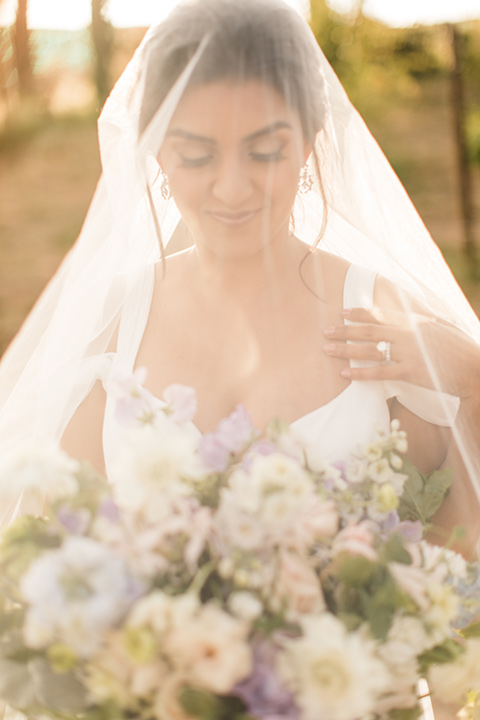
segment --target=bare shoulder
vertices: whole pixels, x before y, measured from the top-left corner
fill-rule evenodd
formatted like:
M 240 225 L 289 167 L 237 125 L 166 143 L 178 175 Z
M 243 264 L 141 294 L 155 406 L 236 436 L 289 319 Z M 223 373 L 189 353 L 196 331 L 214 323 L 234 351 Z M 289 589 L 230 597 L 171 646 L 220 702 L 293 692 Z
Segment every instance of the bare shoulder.
M 343 296 L 343 290 L 346 274 L 351 263 L 344 259 L 319 248 L 311 252 L 302 267 L 302 275 L 304 280 L 307 285 L 315 290 L 318 297 L 324 295 L 328 298 L 332 298 L 337 297 L 341 304 Z
M 431 316 L 432 314 L 420 300 L 403 288 L 384 277 L 385 276 L 378 275 L 375 282 L 374 295 L 374 306 L 387 310 L 391 310 L 403 312 L 413 312 L 422 315 L 427 315 Z

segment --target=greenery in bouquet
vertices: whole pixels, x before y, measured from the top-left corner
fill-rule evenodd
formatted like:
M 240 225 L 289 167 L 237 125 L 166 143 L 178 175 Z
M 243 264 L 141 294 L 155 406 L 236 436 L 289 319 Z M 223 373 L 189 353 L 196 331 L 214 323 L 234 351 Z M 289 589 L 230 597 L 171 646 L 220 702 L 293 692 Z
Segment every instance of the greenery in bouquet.
M 432 517 L 448 491 L 451 480 L 448 470 L 424 477 L 404 459 L 408 441 L 397 423 L 347 461 L 327 463 L 314 445 L 285 423 L 273 420 L 263 434 L 256 431 L 241 405 L 211 433 L 201 435 L 193 423 L 196 406 L 193 389 L 171 385 L 160 402 L 145 391 L 139 374 L 112 381 L 110 391 L 117 394 L 117 419 L 124 424 L 125 442 L 108 482 L 85 464 L 77 463 L 57 449 L 43 447 L 3 461 L 0 471 L 0 490 L 3 497 L 22 489 L 26 495 L 48 494 L 48 504 L 42 517 L 21 516 L 4 532 L 0 545 L 0 697 L 26 714 L 92 720 L 143 718 L 150 720 L 248 720 L 357 720 L 361 718 L 412 720 L 419 715 L 418 680 L 425 677 L 438 698 L 474 706 L 480 687 L 480 602 L 480 568 L 452 550 L 429 544 L 425 538 Z

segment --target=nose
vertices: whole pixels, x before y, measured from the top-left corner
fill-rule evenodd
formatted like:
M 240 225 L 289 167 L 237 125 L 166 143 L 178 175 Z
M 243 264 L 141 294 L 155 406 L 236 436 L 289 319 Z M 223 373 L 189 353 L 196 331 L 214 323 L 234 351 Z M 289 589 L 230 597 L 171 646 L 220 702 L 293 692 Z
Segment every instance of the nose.
M 246 204 L 252 198 L 254 191 L 254 182 L 246 162 L 240 157 L 229 156 L 223 158 L 218 161 L 212 183 L 211 190 L 213 198 L 227 208 L 233 209 L 238 208 L 244 208 Z

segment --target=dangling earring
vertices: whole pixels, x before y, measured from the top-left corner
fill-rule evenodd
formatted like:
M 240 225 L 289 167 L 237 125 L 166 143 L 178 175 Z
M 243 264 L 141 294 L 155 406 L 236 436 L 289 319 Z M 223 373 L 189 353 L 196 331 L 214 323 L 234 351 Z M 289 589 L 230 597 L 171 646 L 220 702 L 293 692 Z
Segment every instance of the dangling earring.
M 298 188 L 300 193 L 305 194 L 313 189 L 314 182 L 313 178 L 309 172 L 306 163 L 302 168 L 299 179 Z
M 168 178 L 166 174 L 165 174 L 163 170 L 160 170 L 160 176 L 162 181 L 160 189 L 162 196 L 165 200 L 168 200 L 171 196 L 171 194 L 168 182 Z

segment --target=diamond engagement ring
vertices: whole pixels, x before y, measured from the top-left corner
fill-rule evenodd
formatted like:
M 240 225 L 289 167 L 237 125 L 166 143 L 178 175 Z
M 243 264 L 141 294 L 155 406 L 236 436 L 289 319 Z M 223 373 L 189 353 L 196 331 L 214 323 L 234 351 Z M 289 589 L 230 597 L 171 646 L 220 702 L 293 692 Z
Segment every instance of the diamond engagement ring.
M 383 361 L 387 362 L 391 362 L 391 343 L 387 341 L 383 341 L 378 342 L 376 346 L 377 350 L 382 353 L 382 357 Z

